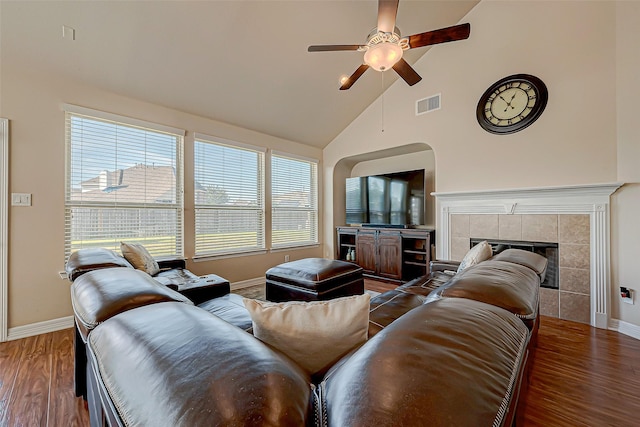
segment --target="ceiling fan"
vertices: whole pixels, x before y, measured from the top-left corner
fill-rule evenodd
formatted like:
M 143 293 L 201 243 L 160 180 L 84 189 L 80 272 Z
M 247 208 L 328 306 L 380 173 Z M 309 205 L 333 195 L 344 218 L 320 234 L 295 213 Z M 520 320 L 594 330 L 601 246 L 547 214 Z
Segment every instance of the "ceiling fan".
M 348 90 L 364 73 L 370 67 L 378 71 L 383 71 L 392 68 L 411 86 L 419 82 L 422 78 L 402 57 L 404 50 L 460 40 L 467 39 L 470 33 L 470 24 L 467 23 L 417 34 L 406 37 L 401 37 L 400 32 L 395 24 L 399 0 L 378 0 L 378 18 L 377 27 L 370 32 L 365 45 L 313 45 L 308 47 L 308 52 L 337 51 L 357 51 L 364 52 L 364 63 L 349 77 L 342 81 L 341 90 Z

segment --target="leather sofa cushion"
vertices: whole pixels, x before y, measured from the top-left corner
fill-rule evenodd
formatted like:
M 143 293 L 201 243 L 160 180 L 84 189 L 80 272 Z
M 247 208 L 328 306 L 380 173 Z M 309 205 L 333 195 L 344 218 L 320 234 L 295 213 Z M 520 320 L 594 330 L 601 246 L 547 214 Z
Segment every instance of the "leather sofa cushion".
M 491 304 L 507 310 L 524 320 L 532 321 L 537 317 L 539 304 L 539 287 L 540 283 L 538 275 L 531 269 L 518 264 L 502 261 L 488 260 L 465 270 L 452 278 L 449 282 L 437 289 L 427 298 L 426 303 L 442 297 L 449 298 L 466 298 Z
M 494 260 L 509 262 L 525 266 L 530 268 L 538 274 L 540 278 L 540 282 L 544 281 L 547 269 L 548 263 L 546 258 L 536 253 L 519 249 L 508 249 L 491 258 Z
M 432 291 L 446 283 L 453 277 L 453 273 L 441 271 L 435 271 L 429 275 L 420 277 L 412 280 L 396 288 L 396 289 L 407 293 L 411 293 L 427 297 Z
M 466 299 L 444 299 L 415 308 L 374 337 L 326 376 L 320 394 L 324 396 L 323 415 L 329 426 L 502 426 L 510 421 L 504 418 L 512 401 L 517 395 L 527 353 L 528 330 L 516 317 L 501 308 Z
M 81 275 L 89 271 L 106 268 L 117 267 L 124 267 L 133 268 L 129 262 L 123 257 L 108 249 L 100 248 L 86 248 L 72 253 L 69 258 L 65 266 L 65 270 L 69 279 L 73 281 Z
M 308 377 L 293 363 L 252 336 L 197 307 L 173 302 L 167 302 L 128 311 L 112 318 L 95 328 L 89 337 L 90 358 L 99 377 L 124 425 L 133 426 L 238 426 L 254 425 L 275 426 L 304 426 L 310 413 L 311 390 Z
M 71 299 L 77 324 L 83 337 L 100 323 L 122 312 L 150 304 L 167 301 L 176 301 L 192 305 L 190 300 L 182 295 L 158 283 L 144 272 L 127 267 L 117 267 L 107 270 L 96 270 L 88 272 L 77 278 L 71 286 Z
M 369 329 L 368 336 L 372 337 L 409 311 L 423 304 L 425 297 L 414 294 L 402 292 L 401 290 L 395 289 L 383 293 L 372 298 L 370 303 L 369 322 Z
M 362 277 L 362 268 L 355 264 L 339 260 L 335 260 L 322 258 L 307 258 L 281 264 L 271 268 L 266 273 L 266 280 L 293 285 L 299 287 L 313 290 L 319 293 L 323 291 L 332 289 L 342 284 L 349 282 L 355 278 Z
M 250 315 L 243 302 L 243 297 L 237 294 L 228 294 L 220 297 L 211 299 L 200 304 L 197 306 L 219 317 L 229 323 L 245 331 L 252 333 L 252 320 Z

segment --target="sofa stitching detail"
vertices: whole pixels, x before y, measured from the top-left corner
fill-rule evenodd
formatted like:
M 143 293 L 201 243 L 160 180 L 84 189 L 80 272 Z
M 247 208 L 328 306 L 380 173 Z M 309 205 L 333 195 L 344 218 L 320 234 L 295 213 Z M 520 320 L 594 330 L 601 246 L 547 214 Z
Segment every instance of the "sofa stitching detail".
M 504 420 L 504 417 L 508 409 L 509 403 L 511 399 L 516 379 L 517 381 L 518 369 L 515 369 L 520 366 L 522 357 L 524 353 L 523 349 L 528 340 L 526 339 L 527 337 L 528 331 L 521 331 L 520 336 L 520 341 L 517 358 L 511 364 L 511 370 L 512 372 L 510 380 L 499 409 L 494 420 L 493 426 L 496 427 L 501 426 Z

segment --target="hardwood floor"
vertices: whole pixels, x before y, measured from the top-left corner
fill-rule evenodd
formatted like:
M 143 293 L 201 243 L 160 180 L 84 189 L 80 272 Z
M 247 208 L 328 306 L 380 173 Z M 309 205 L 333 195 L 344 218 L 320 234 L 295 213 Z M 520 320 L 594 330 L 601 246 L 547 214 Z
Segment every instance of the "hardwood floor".
M 597 329 L 572 322 L 543 317 L 539 333 L 538 348 L 534 357 L 528 387 L 521 396 L 517 426 L 614 426 L 618 427 L 637 426 L 640 412 L 640 341 L 614 332 Z M 72 330 L 68 329 L 15 341 L 0 343 L 0 426 L 89 426 L 88 415 L 82 400 L 74 396 L 73 385 Z
M 587 325 L 542 316 L 537 349 L 534 356 L 529 385 L 521 400 L 518 416 L 518 425 L 531 426 L 640 426 L 640 341 L 615 332 L 593 328 Z
M 73 328 L 0 344 L 0 426 L 14 427 L 21 426 L 29 427 L 34 426 L 89 426 L 88 412 L 85 408 L 83 400 L 75 397 L 73 386 Z

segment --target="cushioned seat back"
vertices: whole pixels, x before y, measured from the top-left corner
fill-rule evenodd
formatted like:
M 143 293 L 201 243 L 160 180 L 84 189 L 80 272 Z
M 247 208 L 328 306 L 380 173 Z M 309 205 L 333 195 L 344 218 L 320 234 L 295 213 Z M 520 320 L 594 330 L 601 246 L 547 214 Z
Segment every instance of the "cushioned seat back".
M 408 312 L 424 303 L 425 297 L 416 294 L 406 293 L 397 289 L 385 292 L 372 298 L 370 302 L 369 325 L 368 337 L 372 337 L 396 320 Z
M 71 254 L 65 266 L 65 270 L 69 279 L 73 281 L 78 277 L 86 272 L 98 269 L 117 267 L 124 267 L 133 268 L 133 266 L 123 257 L 108 249 L 100 248 L 86 248 L 77 251 Z
M 240 329 L 194 306 L 170 302 L 143 307 L 123 313 L 101 324 L 90 334 L 88 344 L 93 367 L 101 383 L 102 391 L 107 393 L 120 420 L 128 426 L 304 426 L 310 411 L 311 391 L 308 377 L 291 361 Z
M 355 352 L 335 370 L 330 371 L 322 384 L 323 416 L 329 426 L 498 426 L 509 425 L 508 410 L 516 400 L 527 352 L 528 330 L 515 316 L 500 308 L 471 300 L 453 298 L 441 300 L 416 308 L 394 322 Z
M 432 291 L 446 283 L 453 277 L 453 274 L 447 273 L 440 271 L 435 271 L 426 276 L 422 276 L 412 280 L 396 288 L 398 290 L 408 293 L 412 293 L 417 295 L 428 296 Z
M 533 270 L 540 278 L 540 282 L 544 281 L 546 274 L 548 263 L 546 258 L 538 254 L 532 252 L 519 249 L 508 249 L 491 258 L 494 260 L 509 262 L 525 266 Z
M 531 269 L 518 264 L 501 261 L 489 260 L 471 267 L 455 276 L 447 283 L 434 291 L 427 299 L 427 303 L 439 298 L 465 298 L 483 302 L 497 306 L 507 310 L 519 317 L 531 328 L 538 314 L 539 302 L 539 287 L 540 283 L 539 276 Z
M 130 268 L 118 267 L 107 270 L 97 270 L 87 272 L 76 279 L 71 286 L 71 300 L 77 325 L 82 336 L 86 339 L 87 334 L 100 323 L 119 313 L 149 304 L 168 301 L 175 301 L 192 304 L 189 299 L 174 291 L 158 283 L 147 274 L 141 271 Z

